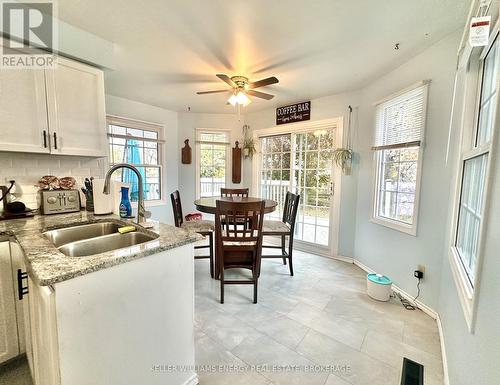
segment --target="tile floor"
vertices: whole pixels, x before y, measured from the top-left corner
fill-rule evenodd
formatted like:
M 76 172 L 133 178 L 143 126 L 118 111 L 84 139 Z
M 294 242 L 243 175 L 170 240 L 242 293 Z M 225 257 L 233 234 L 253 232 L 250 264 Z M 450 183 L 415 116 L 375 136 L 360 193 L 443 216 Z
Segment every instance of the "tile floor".
M 209 278 L 207 259 L 195 261 L 196 281 L 195 329 L 196 356 L 201 385 L 236 385 L 280 384 L 293 385 L 398 385 L 403 356 L 424 364 L 425 385 L 443 385 L 443 377 L 439 338 L 435 321 L 420 311 L 407 311 L 395 300 L 385 303 L 373 301 L 365 293 L 365 273 L 354 265 L 297 251 L 294 265 L 296 277 L 289 277 L 287 268 L 278 260 L 264 260 L 259 284 L 259 304 L 252 304 L 252 286 L 226 286 L 225 304 L 219 304 L 219 282 Z M 26 363 L 20 361 L 0 374 L 0 385 L 31 385 Z M 246 272 L 233 272 L 236 276 Z
M 295 276 L 290 278 L 287 266 L 282 265 L 280 260 L 264 260 L 260 279 L 258 304 L 252 304 L 252 286 L 226 286 L 225 304 L 219 304 L 219 283 L 209 278 L 207 261 L 201 260 L 196 261 L 196 313 L 195 317 L 196 341 L 196 361 L 198 365 L 222 364 L 221 372 L 199 372 L 200 384 L 246 384 L 327 385 L 399 385 L 403 356 L 424 364 L 425 385 L 443 385 L 443 374 L 439 338 L 436 322 L 420 310 L 408 311 L 395 299 L 387 303 L 372 300 L 365 294 L 366 273 L 354 265 L 297 251 L 294 263 Z M 239 374 L 224 372 L 235 368 L 242 370 Z M 234 275 L 245 274 L 236 271 Z

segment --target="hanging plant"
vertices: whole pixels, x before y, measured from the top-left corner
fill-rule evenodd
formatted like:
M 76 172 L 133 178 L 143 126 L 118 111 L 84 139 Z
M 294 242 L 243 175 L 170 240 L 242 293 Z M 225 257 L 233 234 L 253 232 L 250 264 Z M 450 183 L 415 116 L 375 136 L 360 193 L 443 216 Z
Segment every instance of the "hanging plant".
M 344 149 L 343 147 L 335 149 L 333 153 L 333 160 L 337 166 L 341 168 L 344 175 L 351 175 L 351 170 L 352 162 L 354 154 L 352 147 L 352 137 L 351 126 L 352 112 L 352 108 L 349 104 L 348 108 L 349 110 L 348 116 L 348 120 L 346 136 L 346 146 Z
M 333 155 L 333 159 L 336 165 L 341 168 L 344 173 L 348 172 L 351 164 L 353 155 L 353 151 L 351 149 L 343 148 L 338 148 L 334 150 Z
M 242 129 L 243 131 L 244 136 L 243 145 L 243 154 L 245 158 L 252 158 L 255 153 L 257 152 L 256 148 L 255 141 L 250 135 L 249 130 L 250 132 L 250 128 L 249 125 L 244 125 Z
M 244 140 L 243 147 L 243 151 L 245 158 L 252 158 L 255 153 L 256 153 L 256 149 L 255 142 L 253 138 L 245 138 Z

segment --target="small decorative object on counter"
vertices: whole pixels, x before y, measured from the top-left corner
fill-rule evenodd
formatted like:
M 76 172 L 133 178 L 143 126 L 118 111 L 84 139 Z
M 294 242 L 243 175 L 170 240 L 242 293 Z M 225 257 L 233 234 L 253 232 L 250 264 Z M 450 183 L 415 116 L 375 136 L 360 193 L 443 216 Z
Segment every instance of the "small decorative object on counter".
M 182 148 L 181 153 L 181 158 L 182 164 L 191 164 L 192 160 L 192 151 L 190 146 L 189 145 L 189 139 L 185 139 L 184 144 L 185 142 L 185 146 Z
M 68 190 L 73 189 L 76 184 L 76 182 L 75 178 L 71 177 L 64 177 L 59 179 L 59 186 L 61 189 Z
M 120 208 L 120 217 L 123 218 L 130 218 L 132 215 L 132 209 L 131 204 L 129 198 L 129 188 L 127 187 L 121 187 L 121 200 L 119 208 Z
M 47 176 L 44 176 L 40 179 L 35 187 L 37 187 L 42 190 L 51 190 L 60 189 L 59 180 L 56 176 L 49 176 L 51 175 Z
M 372 298 L 379 301 L 389 301 L 391 292 L 392 285 L 392 281 L 389 277 L 379 274 L 372 273 L 367 275 L 367 294 Z

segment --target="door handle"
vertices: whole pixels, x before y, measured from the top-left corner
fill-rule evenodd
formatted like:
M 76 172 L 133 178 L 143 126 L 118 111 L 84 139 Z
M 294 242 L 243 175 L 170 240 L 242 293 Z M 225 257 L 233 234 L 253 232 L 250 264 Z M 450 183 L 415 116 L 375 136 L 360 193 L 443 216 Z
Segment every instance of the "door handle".
M 58 149 L 57 144 L 57 135 L 54 131 L 53 135 L 54 141 L 54 149 L 58 150 L 56 149 Z
M 18 268 L 17 273 L 18 295 L 19 300 L 23 300 L 24 295 L 28 294 L 29 290 L 28 291 L 28 286 L 23 286 L 23 281 L 24 279 L 28 280 L 28 276 L 27 272 L 22 272 L 22 270 Z
M 46 130 L 43 130 L 43 140 L 44 148 L 47 148 L 47 134 Z

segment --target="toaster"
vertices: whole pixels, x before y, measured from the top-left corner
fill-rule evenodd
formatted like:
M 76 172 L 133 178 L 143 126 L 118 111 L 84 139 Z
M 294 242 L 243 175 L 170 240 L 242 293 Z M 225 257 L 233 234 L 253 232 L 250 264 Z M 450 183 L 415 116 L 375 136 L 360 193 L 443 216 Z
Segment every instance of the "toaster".
M 80 211 L 80 195 L 78 190 L 73 189 L 71 190 L 44 190 L 40 191 L 41 213 L 45 215 L 61 213 L 66 213 Z

